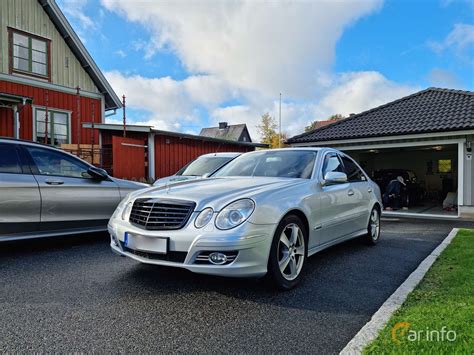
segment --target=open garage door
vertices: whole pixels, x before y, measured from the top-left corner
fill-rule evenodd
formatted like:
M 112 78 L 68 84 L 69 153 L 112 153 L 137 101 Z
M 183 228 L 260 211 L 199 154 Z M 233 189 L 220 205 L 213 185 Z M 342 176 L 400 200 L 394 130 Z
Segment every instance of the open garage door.
M 138 181 L 146 179 L 146 146 L 144 141 L 140 139 L 116 136 L 112 136 L 112 168 L 113 176 L 119 178 Z
M 405 184 L 399 197 L 391 197 L 387 206 L 389 210 L 384 213 L 391 214 L 435 215 L 437 216 L 458 217 L 458 200 L 460 165 L 458 159 L 458 144 L 440 144 L 434 145 L 383 148 L 359 150 L 349 149 L 345 152 L 352 156 L 381 188 L 382 194 L 386 192 L 390 182 L 400 176 L 404 178 Z

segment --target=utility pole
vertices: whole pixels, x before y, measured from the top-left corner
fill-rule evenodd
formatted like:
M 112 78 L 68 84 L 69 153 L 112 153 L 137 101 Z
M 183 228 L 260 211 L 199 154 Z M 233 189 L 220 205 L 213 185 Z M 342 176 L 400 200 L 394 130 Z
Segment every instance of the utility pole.
M 282 131 L 281 122 L 281 104 L 282 94 L 280 93 L 279 110 L 279 148 L 281 148 Z

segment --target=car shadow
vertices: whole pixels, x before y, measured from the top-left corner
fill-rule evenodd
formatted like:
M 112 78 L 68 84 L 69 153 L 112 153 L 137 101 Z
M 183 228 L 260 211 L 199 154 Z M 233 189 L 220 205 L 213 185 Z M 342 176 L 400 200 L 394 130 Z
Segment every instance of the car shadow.
M 287 291 L 279 291 L 269 282 L 263 278 L 230 278 L 195 274 L 184 269 L 138 264 L 132 266 L 115 279 L 115 286 L 127 293 L 131 282 L 135 288 L 141 289 L 156 296 L 183 293 L 195 293 L 208 292 L 245 301 L 281 307 L 333 313 L 358 313 L 365 314 L 367 304 L 372 312 L 378 303 L 373 304 L 374 296 L 380 295 L 380 289 L 375 289 L 369 284 L 364 285 L 363 279 L 367 280 L 367 276 L 360 273 L 356 268 L 349 266 L 353 259 L 357 259 L 363 254 L 376 252 L 374 248 L 366 246 L 359 240 L 351 240 L 327 249 L 307 259 L 305 267 L 303 280 L 295 289 Z M 386 293 L 381 297 L 374 297 L 381 302 L 386 298 Z M 367 303 L 364 299 L 371 300 Z
M 64 236 L 47 237 L 9 241 L 0 241 L 0 257 L 8 257 L 25 255 L 25 256 L 37 253 L 57 251 L 88 245 L 108 244 L 109 240 L 108 234 L 104 232 L 100 232 L 96 233 L 92 233 Z

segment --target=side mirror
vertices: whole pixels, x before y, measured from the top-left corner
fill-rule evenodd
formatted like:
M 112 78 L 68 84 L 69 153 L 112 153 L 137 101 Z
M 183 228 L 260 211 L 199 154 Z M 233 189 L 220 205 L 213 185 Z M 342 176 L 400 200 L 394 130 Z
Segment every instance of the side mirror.
M 345 183 L 349 180 L 348 179 L 346 174 L 341 172 L 328 172 L 324 177 L 323 185 L 329 185 L 336 184 Z
M 87 172 L 93 179 L 98 180 L 105 180 L 109 177 L 107 172 L 103 169 L 95 167 L 90 167 Z

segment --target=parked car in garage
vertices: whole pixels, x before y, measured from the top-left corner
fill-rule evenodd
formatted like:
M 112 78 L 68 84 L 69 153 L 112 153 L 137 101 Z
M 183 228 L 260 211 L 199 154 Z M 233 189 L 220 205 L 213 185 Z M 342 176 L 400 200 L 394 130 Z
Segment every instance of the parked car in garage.
M 175 183 L 192 180 L 209 176 L 211 175 L 234 159 L 243 153 L 224 152 L 222 153 L 211 153 L 202 155 L 189 163 L 179 170 L 176 174 L 156 180 L 153 186 L 163 186 L 171 183 Z
M 377 183 L 381 190 L 382 195 L 383 194 L 389 183 L 393 180 L 400 176 L 403 178 L 406 185 L 403 190 L 402 194 L 404 201 L 402 201 L 402 205 L 407 207 L 420 205 L 424 198 L 425 194 L 425 190 L 419 183 L 416 175 L 413 171 L 405 169 L 380 169 L 373 172 L 372 178 L 376 184 Z
M 144 184 L 112 178 L 103 170 L 93 166 L 75 156 L 50 146 L 19 140 L 0 138 L 0 241 L 100 231 L 106 230 L 107 222 L 119 203 L 129 192 L 149 186 Z
M 133 192 L 121 202 L 110 220 L 108 228 L 111 235 L 111 248 L 117 254 L 131 258 L 143 263 L 181 267 L 197 273 L 239 277 L 258 277 L 266 275 L 280 289 L 290 289 L 300 281 L 306 258 L 330 246 L 355 237 L 362 237 L 370 244 L 376 244 L 380 234 L 381 195 L 378 187 L 354 160 L 343 153 L 330 148 L 289 148 L 246 153 L 235 159 L 209 178 L 191 181 Z

